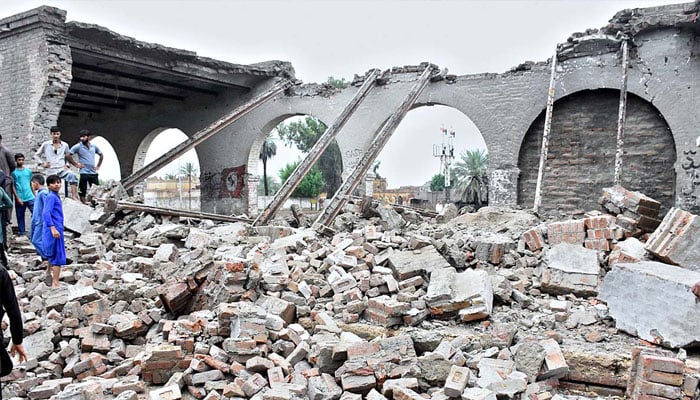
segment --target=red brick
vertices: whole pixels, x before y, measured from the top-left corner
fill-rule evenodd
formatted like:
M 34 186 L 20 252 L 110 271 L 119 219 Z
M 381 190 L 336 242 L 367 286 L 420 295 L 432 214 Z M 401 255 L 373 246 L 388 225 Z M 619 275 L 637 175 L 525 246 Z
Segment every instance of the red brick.
M 665 357 L 647 354 L 640 354 L 640 361 L 642 368 L 646 371 L 657 371 L 675 374 L 683 373 L 685 366 L 684 362 L 675 358 Z

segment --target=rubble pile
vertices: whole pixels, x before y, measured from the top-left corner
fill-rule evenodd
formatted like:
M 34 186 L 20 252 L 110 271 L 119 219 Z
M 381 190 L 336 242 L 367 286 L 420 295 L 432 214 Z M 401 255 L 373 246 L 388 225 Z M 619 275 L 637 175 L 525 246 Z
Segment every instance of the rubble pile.
M 694 264 L 683 261 L 698 248 L 681 243 L 698 238 L 694 231 L 679 226 L 695 226 L 696 218 L 673 209 L 656 230 L 647 231 L 659 210 L 651 199 L 618 187 L 607 189 L 600 203 L 612 214 L 592 210 L 581 219 L 543 222 L 530 212 L 487 207 L 437 223 L 436 218 L 378 205 L 370 215 L 360 205 L 348 204 L 333 226 L 318 230 L 285 226 L 252 227 L 246 222 L 225 223 L 180 221 L 173 217 L 120 209 L 107 191 L 97 207 L 85 211 L 80 204 L 65 201 L 66 214 L 76 219 L 73 237 L 67 239 L 70 264 L 62 268 L 60 289 L 50 289 L 45 282 L 46 275 L 27 241 L 16 237 L 11 250 L 13 277 L 25 320 L 25 346 L 31 359 L 3 380 L 3 398 L 72 400 L 89 399 L 363 399 L 558 399 L 573 395 L 628 395 L 634 398 L 699 399 L 700 361 L 689 351 L 700 342 L 698 300 L 690 289 L 700 278 Z

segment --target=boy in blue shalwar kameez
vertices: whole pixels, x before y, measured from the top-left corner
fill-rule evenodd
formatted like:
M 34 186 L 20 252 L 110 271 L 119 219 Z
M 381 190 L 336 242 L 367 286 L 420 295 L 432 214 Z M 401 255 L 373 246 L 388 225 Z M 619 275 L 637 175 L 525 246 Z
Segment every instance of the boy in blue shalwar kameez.
M 46 180 L 49 192 L 45 200 L 42 216 L 43 221 L 42 244 L 44 253 L 48 259 L 52 272 L 52 288 L 59 288 L 59 281 L 60 267 L 66 264 L 66 258 L 64 238 L 64 220 L 62 204 L 59 194 L 61 187 L 61 179 L 56 175 L 49 175 Z
M 44 187 L 45 181 L 43 175 L 37 174 L 32 176 L 31 185 L 36 197 L 34 202 L 30 230 L 30 239 L 42 261 L 42 264 L 48 264 L 47 257 L 44 253 L 42 244 L 43 220 L 43 212 L 45 200 L 48 195 L 48 190 Z M 47 273 L 51 274 L 50 267 L 47 269 Z

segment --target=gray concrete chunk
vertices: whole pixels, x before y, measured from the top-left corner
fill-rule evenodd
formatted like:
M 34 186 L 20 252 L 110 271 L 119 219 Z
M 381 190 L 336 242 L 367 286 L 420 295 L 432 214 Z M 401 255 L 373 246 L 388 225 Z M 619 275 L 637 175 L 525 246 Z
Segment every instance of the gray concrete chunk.
M 617 328 L 651 342 L 671 347 L 683 347 L 700 343 L 700 303 L 691 291 L 692 286 L 700 280 L 700 273 L 658 262 L 643 262 L 632 264 L 618 264 L 606 275 L 598 297 L 607 303 L 611 316 L 615 319 Z
M 600 267 L 596 251 L 577 245 L 562 243 L 554 246 L 548 251 L 545 258 L 541 281 L 543 291 L 556 294 L 564 294 L 571 293 L 582 296 L 595 295 L 599 281 Z

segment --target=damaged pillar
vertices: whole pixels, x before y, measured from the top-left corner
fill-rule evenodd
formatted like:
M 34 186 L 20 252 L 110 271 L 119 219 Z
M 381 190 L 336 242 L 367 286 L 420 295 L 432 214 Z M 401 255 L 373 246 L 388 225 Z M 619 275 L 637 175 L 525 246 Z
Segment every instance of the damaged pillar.
M 516 167 L 504 167 L 506 168 L 495 169 L 491 170 L 489 176 L 489 205 L 494 206 L 502 206 L 509 207 L 517 205 L 517 190 L 518 178 L 520 174 L 520 169 Z

